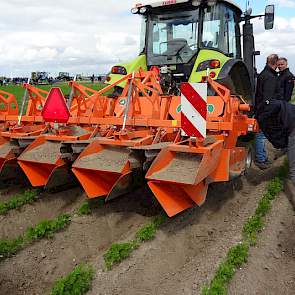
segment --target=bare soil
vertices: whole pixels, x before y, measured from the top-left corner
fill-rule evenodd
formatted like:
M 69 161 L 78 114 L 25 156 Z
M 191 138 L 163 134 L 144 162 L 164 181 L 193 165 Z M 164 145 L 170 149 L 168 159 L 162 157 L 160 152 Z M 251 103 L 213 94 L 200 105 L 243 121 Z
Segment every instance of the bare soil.
M 6 215 L 0 217 L 0 238 L 15 238 L 22 234 L 28 226 L 33 226 L 46 219 L 51 219 L 55 218 L 61 214 L 65 212 L 72 212 L 85 200 L 85 196 L 80 188 L 71 189 L 54 194 L 47 193 L 43 193 L 40 199 L 36 202 L 31 205 L 24 205 L 21 209 L 17 210 L 13 210 L 9 211 Z
M 81 158 L 75 163 L 75 167 L 77 167 L 97 170 L 115 172 L 120 173 L 126 164 L 129 156 L 129 150 L 120 148 L 111 147 L 107 147 L 97 153 L 94 153 Z
M 200 294 L 203 286 L 211 280 L 218 265 L 224 258 L 229 248 L 240 242 L 243 223 L 253 214 L 268 181 L 276 175 L 279 167 L 282 163 L 282 159 L 276 161 L 272 168 L 265 171 L 261 171 L 253 167 L 246 176 L 225 184 L 217 184 L 210 186 L 207 200 L 202 208 L 196 207 L 166 221 L 160 228 L 154 240 L 143 244 L 126 260 L 108 272 L 104 271 L 103 255 L 112 243 L 128 241 L 133 238 L 136 231 L 161 211 L 146 187 L 105 204 L 99 205 L 90 216 L 74 216 L 70 226 L 49 240 L 41 240 L 24 249 L 11 258 L 0 261 L 0 295 L 44 295 L 49 294 L 54 280 L 69 273 L 78 263 L 85 262 L 95 266 L 96 274 L 92 289 L 87 295 L 111 294 L 130 295 L 154 294 L 165 295 Z M 294 294 L 294 243 L 294 213 L 290 201 L 282 194 L 276 202 L 273 210 L 268 219 L 268 224 L 257 247 L 252 250 L 248 265 L 238 273 L 230 287 L 231 294 Z M 12 211 L 0 221 L 1 235 L 12 237 L 19 235 L 29 224 L 35 224 L 45 218 L 52 218 L 62 213 L 73 212 L 81 203 L 85 195 L 79 187 L 66 192 L 44 196 L 35 204 L 26 206 L 19 211 Z
M 74 136 L 81 136 L 86 134 L 90 132 L 85 129 L 79 126 L 73 125 L 75 126 L 71 126 L 71 135 Z
M 67 275 L 78 264 L 84 262 L 88 262 L 92 263 L 94 259 L 103 255 L 110 245 L 115 241 L 133 238 L 134 233 L 139 227 L 150 219 L 150 215 L 158 214 L 159 208 L 155 207 L 144 198 L 148 194 L 141 190 L 117 200 L 100 206 L 89 216 L 81 216 L 75 215 L 69 227 L 63 231 L 55 235 L 53 239 L 47 240 L 42 240 L 24 249 L 14 256 L 0 262 L 0 295 L 19 295 L 23 294 L 34 295 L 40 295 L 49 294 L 53 284 L 59 277 Z M 15 220 L 19 221 L 16 213 Z M 15 231 L 12 225 L 10 230 Z
M 212 186 L 208 194 L 208 198 L 204 206 L 200 208 L 196 207 L 181 214 L 175 218 L 169 220 L 161 227 L 154 241 L 144 244 L 139 250 L 135 251 L 131 258 L 119 265 L 109 272 L 103 272 L 102 259 L 96 261 L 97 274 L 90 295 L 106 294 L 124 294 L 128 295 L 147 294 L 200 294 L 203 286 L 211 280 L 218 265 L 225 256 L 230 247 L 240 242 L 243 223 L 253 214 L 257 206 L 258 201 L 265 189 L 266 182 L 272 178 L 278 171 L 279 161 L 275 166 L 266 172 L 261 172 L 256 169 L 252 169 L 247 177 L 238 179 L 234 182 L 225 184 L 219 184 Z
M 198 168 L 202 159 L 200 155 L 196 154 L 182 153 L 176 153 L 173 159 L 169 162 L 167 166 L 152 175 L 152 178 L 162 180 L 193 184 L 195 181 L 198 172 Z
M 46 142 L 38 146 L 37 147 L 26 152 L 23 152 L 19 158 L 21 160 L 31 161 L 35 162 L 46 163 L 54 164 L 60 154 L 60 148 L 61 144 L 60 142 L 50 141 L 46 141 Z
M 20 184 L 9 185 L 1 183 L 0 184 L 0 203 L 5 202 L 7 201 L 17 194 L 24 191 L 25 190 L 29 188 Z
M 295 295 L 295 206 L 294 208 L 295 201 L 294 196 L 288 196 L 283 192 L 276 201 L 270 215 L 268 216 L 266 226 L 256 247 L 251 249 L 248 263 L 243 269 L 239 270 L 230 286 L 229 294 L 234 295 L 240 295 L 244 294 L 253 295 L 279 295 L 277 294 L 291 295 Z
M 5 143 L 0 146 L 0 156 L 1 158 L 5 158 L 10 151 L 16 146 L 14 145 L 13 145 L 9 142 Z

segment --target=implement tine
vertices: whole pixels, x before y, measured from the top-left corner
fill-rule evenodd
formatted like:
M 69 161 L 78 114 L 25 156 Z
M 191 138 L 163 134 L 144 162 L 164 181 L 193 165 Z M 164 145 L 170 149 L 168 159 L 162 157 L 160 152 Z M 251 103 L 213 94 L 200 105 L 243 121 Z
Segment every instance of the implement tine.
M 21 109 L 20 114 L 18 118 L 18 125 L 20 125 L 24 110 L 25 105 L 28 97 L 28 92 L 27 87 L 24 92 L 24 96 L 23 96 Z M 30 84 L 30 78 L 28 78 L 27 84 Z
M 74 88 L 72 84 L 70 95 L 69 98 L 67 105 L 69 109 L 70 109 L 74 95 Z M 73 81 L 76 82 L 77 77 L 75 74 Z
M 125 110 L 124 115 L 123 128 L 121 129 L 125 130 L 126 124 L 127 119 L 130 107 L 130 105 L 132 97 L 132 86 L 135 75 L 134 71 L 132 74 L 132 78 L 131 78 L 128 90 L 127 101 L 126 109 Z

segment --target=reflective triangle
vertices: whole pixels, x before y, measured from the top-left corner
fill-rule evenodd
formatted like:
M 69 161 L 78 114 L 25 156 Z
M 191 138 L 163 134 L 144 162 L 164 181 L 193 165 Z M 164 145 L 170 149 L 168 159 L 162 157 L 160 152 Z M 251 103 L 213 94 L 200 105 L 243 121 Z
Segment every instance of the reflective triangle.
M 49 93 L 42 111 L 42 116 L 45 122 L 49 122 L 64 123 L 68 122 L 70 115 L 70 113 L 65 101 L 65 99 L 60 89 L 61 88 L 52 88 Z

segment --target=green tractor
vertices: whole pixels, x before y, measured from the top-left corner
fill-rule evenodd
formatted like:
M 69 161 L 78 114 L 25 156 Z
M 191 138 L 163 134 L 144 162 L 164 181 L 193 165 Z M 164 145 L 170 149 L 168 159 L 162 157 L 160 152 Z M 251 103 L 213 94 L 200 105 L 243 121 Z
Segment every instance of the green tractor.
M 201 82 L 207 75 L 227 86 L 235 95 L 241 95 L 248 100 L 252 100 L 255 87 L 255 56 L 260 53 L 255 51 L 252 18 L 265 16 L 265 29 L 272 29 L 274 21 L 274 5 L 266 6 L 265 14 L 252 16 L 249 8 L 244 14 L 240 7 L 231 1 L 211 0 L 168 0 L 136 5 L 131 11 L 134 14 L 139 14 L 142 18 L 140 55 L 130 62 L 116 65 L 112 69 L 106 80 L 109 85 L 117 81 L 123 76 L 140 69 L 148 70 L 155 66 L 160 73 L 162 86 L 170 94 L 179 92 L 178 85 L 182 82 Z M 243 21 L 243 50 L 242 52 L 240 25 Z M 115 90 L 120 93 L 120 87 Z M 118 86 L 124 87 L 124 83 Z

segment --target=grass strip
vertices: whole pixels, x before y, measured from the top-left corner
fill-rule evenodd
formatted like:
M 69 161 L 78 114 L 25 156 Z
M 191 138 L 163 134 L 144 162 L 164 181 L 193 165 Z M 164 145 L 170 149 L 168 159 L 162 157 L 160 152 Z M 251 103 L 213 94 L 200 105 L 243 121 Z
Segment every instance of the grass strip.
M 154 238 L 157 230 L 160 226 L 167 218 L 165 215 L 160 215 L 142 227 L 137 231 L 135 235 L 135 239 L 125 243 L 113 243 L 104 256 L 105 265 L 107 270 L 111 270 L 114 264 L 118 264 L 122 261 L 129 257 L 133 251 L 139 247 L 141 243 L 151 240 Z
M 258 235 L 262 230 L 265 224 L 265 217 L 271 209 L 273 200 L 276 198 L 283 189 L 283 183 L 288 174 L 288 164 L 286 161 L 280 169 L 277 177 L 276 177 L 267 184 L 266 190 L 259 202 L 254 215 L 249 218 L 244 225 L 243 228 L 242 242 L 238 245 L 234 246 L 230 248 L 225 259 L 221 263 L 217 269 L 213 278 L 209 285 L 204 287 L 202 290 L 202 295 L 226 295 L 228 286 L 237 269 L 243 266 L 247 262 L 250 246 L 254 246 L 256 244 Z
M 92 267 L 91 266 L 83 265 L 79 265 L 74 268 L 74 270 L 65 277 L 58 280 L 54 285 L 52 289 L 50 294 L 53 295 L 80 295 L 84 294 L 88 291 L 90 290 L 92 281 L 94 276 L 94 271 Z
M 27 190 L 22 193 L 17 194 L 7 201 L 3 202 L 0 203 L 0 215 L 4 215 L 7 214 L 8 211 L 21 208 L 23 206 L 26 204 L 30 204 L 36 201 L 38 198 L 39 191 L 37 190 Z
M 53 220 L 45 220 L 38 224 L 34 227 L 29 227 L 22 236 L 15 239 L 0 239 L 0 259 L 5 258 L 17 253 L 21 249 L 37 240 L 44 238 L 49 238 L 53 237 L 53 234 L 59 231 L 69 225 L 70 221 L 70 214 L 63 214 Z
M 0 89 L 15 95 L 16 99 L 20 105 L 24 94 L 24 90 L 22 86 L 20 85 L 10 85 L 6 86 L 0 86 Z M 48 91 L 53 87 L 60 87 L 64 95 L 69 95 L 71 90 L 70 86 L 66 83 L 55 83 L 57 84 L 49 85 L 36 85 L 37 88 L 42 89 Z M 82 82 L 81 84 L 95 90 L 101 90 L 105 85 L 102 83 L 94 83 L 94 84 Z

